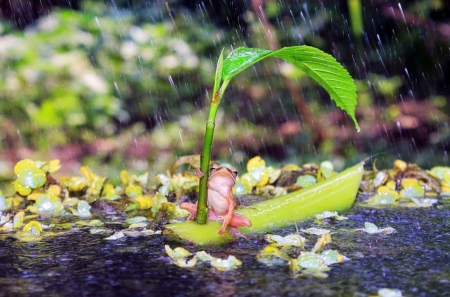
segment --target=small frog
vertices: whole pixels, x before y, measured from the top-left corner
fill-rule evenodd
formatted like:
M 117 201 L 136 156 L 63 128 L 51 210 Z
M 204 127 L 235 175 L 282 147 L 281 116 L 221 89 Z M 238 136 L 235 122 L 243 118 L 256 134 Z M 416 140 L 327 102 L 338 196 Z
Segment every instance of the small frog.
M 207 184 L 208 191 L 207 192 L 207 202 L 210 209 L 208 215 L 208 219 L 223 222 L 221 229 L 219 230 L 219 234 L 223 235 L 227 227 L 230 226 L 231 230 L 234 235 L 244 237 L 237 228 L 240 226 L 251 226 L 251 221 L 244 216 L 234 213 L 235 203 L 232 192 L 232 188 L 234 187 L 237 174 L 237 171 L 224 167 L 213 166 Z M 179 206 L 191 213 L 190 219 L 196 215 L 196 205 L 189 203 L 183 203 Z M 204 176 L 202 172 L 197 168 L 197 174 L 200 178 Z

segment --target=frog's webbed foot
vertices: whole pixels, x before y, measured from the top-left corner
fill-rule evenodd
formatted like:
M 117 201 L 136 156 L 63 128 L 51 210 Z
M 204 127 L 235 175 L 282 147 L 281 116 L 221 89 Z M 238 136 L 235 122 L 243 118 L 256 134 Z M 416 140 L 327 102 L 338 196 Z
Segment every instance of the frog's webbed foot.
M 223 217 L 223 222 L 222 226 L 219 231 L 218 233 L 221 235 L 225 234 L 226 228 L 229 226 L 232 219 L 234 215 L 234 213 L 229 213 Z M 219 218 L 221 219 L 220 216 Z
M 196 168 L 196 175 L 200 178 L 204 177 L 204 175 L 202 171 L 201 172 L 200 168 Z

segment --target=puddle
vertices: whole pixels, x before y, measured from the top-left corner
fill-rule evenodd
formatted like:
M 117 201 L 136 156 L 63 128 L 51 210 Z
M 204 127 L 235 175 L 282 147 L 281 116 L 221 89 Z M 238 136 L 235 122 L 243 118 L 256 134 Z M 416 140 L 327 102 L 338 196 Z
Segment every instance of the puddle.
M 328 248 L 336 249 L 352 260 L 332 266 L 327 278 L 321 279 L 310 276 L 293 278 L 286 267 L 268 267 L 256 261 L 255 254 L 266 244 L 259 238 L 253 237 L 249 242 L 239 241 L 224 247 L 205 248 L 209 253 L 220 257 L 230 253 L 243 261 L 243 266 L 234 271 L 220 272 L 206 265 L 188 269 L 180 268 L 172 264 L 164 251 L 165 242 L 162 236 L 131 238 L 109 241 L 103 239 L 107 235 L 92 235 L 86 230 L 74 230 L 57 237 L 47 238 L 40 242 L 24 243 L 8 237 L 0 242 L 0 284 L 3 296 L 23 295 L 70 296 L 167 296 L 201 296 L 206 295 L 229 296 L 333 296 L 365 296 L 374 295 L 383 287 L 400 289 L 404 296 L 442 296 L 447 295 L 450 281 L 450 206 L 443 209 L 371 209 L 355 207 L 347 215 L 349 219 L 335 224 L 308 222 L 301 223 L 298 228 L 319 227 L 333 229 L 332 242 Z M 362 228 L 367 220 L 381 227 L 391 226 L 396 229 L 396 233 L 389 235 L 376 234 L 370 235 L 353 229 Z M 294 233 L 294 228 L 276 233 Z M 193 252 L 196 247 L 186 247 Z M 174 248 L 177 243 L 168 243 Z

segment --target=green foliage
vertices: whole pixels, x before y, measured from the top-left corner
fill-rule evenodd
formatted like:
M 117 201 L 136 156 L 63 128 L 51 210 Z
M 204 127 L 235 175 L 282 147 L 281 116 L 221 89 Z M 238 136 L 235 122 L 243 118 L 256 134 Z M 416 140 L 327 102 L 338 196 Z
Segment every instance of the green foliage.
M 86 2 L 82 11 L 56 10 L 49 15 L 38 20 L 36 26 L 27 28 L 24 32 L 16 32 L 0 36 L 0 43 L 4 45 L 0 51 L 0 114 L 7 115 L 14 120 L 25 140 L 30 139 L 32 144 L 37 145 L 41 143 L 61 144 L 83 138 L 87 131 L 95 130 L 97 134 L 110 135 L 115 132 L 115 123 L 119 122 L 123 125 L 137 120 L 148 119 L 147 115 L 156 113 L 166 107 L 176 105 L 174 101 L 186 101 L 201 92 L 204 84 L 211 84 L 211 70 L 206 59 L 199 57 L 195 50 L 184 38 L 182 27 L 177 27 L 179 20 L 140 24 L 131 12 L 118 16 L 102 4 Z M 35 130 L 42 131 L 63 131 L 63 133 L 44 133 L 45 141 L 40 141 L 41 134 Z
M 223 69 L 222 76 L 225 81 L 231 80 L 234 76 L 256 63 L 268 57 L 276 57 L 285 60 L 301 69 L 323 87 L 330 95 L 337 105 L 350 115 L 358 131 L 359 127 L 355 117 L 356 97 L 356 87 L 354 81 L 345 69 L 331 56 L 323 52 L 316 48 L 307 46 L 295 46 L 291 47 L 287 47 L 274 51 L 259 49 L 239 48 L 234 51 L 225 59 Z
M 32 190 L 42 187 L 46 183 L 47 179 L 46 174 L 56 172 L 60 167 L 59 160 L 53 160 L 49 162 L 36 162 L 29 159 L 25 159 L 18 162 L 14 168 L 14 172 L 16 175 L 16 179 L 13 184 L 16 191 L 21 195 L 25 196 L 31 193 Z

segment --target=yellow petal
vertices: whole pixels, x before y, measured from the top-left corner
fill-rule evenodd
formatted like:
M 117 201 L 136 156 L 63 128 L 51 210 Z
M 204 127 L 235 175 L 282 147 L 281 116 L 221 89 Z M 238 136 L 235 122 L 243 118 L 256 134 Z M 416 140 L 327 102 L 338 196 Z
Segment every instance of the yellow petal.
M 258 156 L 257 156 L 250 159 L 247 164 L 247 171 L 250 171 L 255 170 L 261 167 L 265 167 L 265 161 Z

